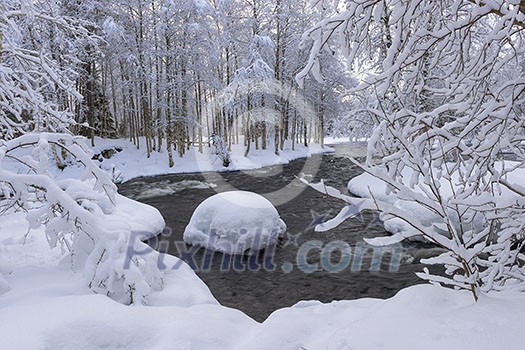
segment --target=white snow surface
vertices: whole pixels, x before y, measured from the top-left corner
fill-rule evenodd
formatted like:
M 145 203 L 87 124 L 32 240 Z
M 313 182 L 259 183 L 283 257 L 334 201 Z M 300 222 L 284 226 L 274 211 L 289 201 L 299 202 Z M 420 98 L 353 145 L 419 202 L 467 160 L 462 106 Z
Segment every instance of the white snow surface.
M 389 190 L 389 186 L 381 180 L 367 173 L 364 173 L 351 179 L 348 183 L 348 191 L 352 194 L 364 198 L 371 198 L 372 196 L 378 200 L 392 204 L 396 207 L 408 213 L 415 219 L 425 226 L 429 226 L 440 220 L 435 213 L 413 201 L 408 201 L 399 199 Z M 415 229 L 404 221 L 398 218 L 392 218 L 384 221 L 384 226 L 387 231 L 393 234 L 399 233 L 407 236 Z M 525 169 L 518 168 L 507 174 L 507 180 L 523 187 L 525 186 Z M 440 188 L 445 196 L 452 196 L 452 189 L 456 177 L 452 176 L 452 182 L 444 178 L 439 179 L 441 184 Z M 413 176 L 413 172 L 410 168 L 405 168 L 402 173 L 403 177 L 403 183 L 408 185 Z M 503 187 L 500 200 L 508 201 L 516 196 Z M 512 169 L 518 163 L 511 161 L 505 161 L 505 164 L 501 163 L 495 165 L 498 168 L 504 167 Z M 411 240 L 418 240 L 420 236 L 410 237 Z M 452 220 L 454 224 L 459 225 L 459 221 Z M 477 224 L 482 225 L 478 222 L 474 222 Z
M 157 350 L 161 349 L 236 350 L 265 350 L 269 348 L 283 350 L 314 349 L 344 350 L 405 349 L 458 349 L 520 349 L 522 344 L 521 330 L 525 320 L 525 295 L 512 293 L 483 295 L 476 304 L 469 292 L 452 290 L 430 285 L 420 285 L 404 289 L 392 298 L 384 300 L 367 298 L 348 301 L 336 301 L 326 304 L 316 301 L 302 301 L 291 307 L 277 310 L 263 323 L 258 323 L 239 311 L 219 305 L 196 275 L 185 264 L 166 273 L 165 289 L 152 295 L 147 306 L 124 306 L 102 295 L 93 294 L 84 286 L 82 278 L 66 268 L 57 268 L 47 262 L 37 265 L 28 263 L 5 275 L 11 289 L 0 296 L 0 348 L 28 350 L 37 349 L 106 349 Z M 13 225 L 17 228 L 10 231 L 2 230 L 3 239 L 25 234 L 23 225 Z M 167 266 L 175 261 L 167 257 Z M 16 219 L 16 215 L 8 217 L 8 221 Z M 38 247 L 35 240 L 32 247 Z
M 169 167 L 167 153 L 164 149 L 160 152 L 153 152 L 148 159 L 145 148 L 143 147 L 138 148 L 126 139 L 107 139 L 95 138 L 94 154 L 99 154 L 104 150 L 114 148 L 123 149 L 109 158 L 100 157 L 102 168 L 114 172 L 116 180 L 122 182 L 138 177 L 166 174 L 217 171 L 227 171 L 257 169 L 267 166 L 279 164 L 286 164 L 295 159 L 306 157 L 316 154 L 334 152 L 333 148 L 316 144 L 311 144 L 307 147 L 301 144 L 295 144 L 293 151 L 290 140 L 285 142 L 284 149 L 280 151 L 278 156 L 272 151 L 273 147 L 268 146 L 268 150 L 251 150 L 248 157 L 244 156 L 245 147 L 240 136 L 239 144 L 232 145 L 231 160 L 229 167 L 225 168 L 218 156 L 213 153 L 213 148 L 204 145 L 202 154 L 198 152 L 198 147 L 192 146 L 182 158 L 178 156 L 178 152 L 173 153 L 175 166 Z M 145 141 L 141 139 L 141 145 Z
M 525 322 L 525 295 L 507 292 L 481 295 L 477 304 L 468 292 L 451 290 L 431 285 L 420 285 L 404 289 L 395 296 L 385 300 L 368 298 L 346 301 L 336 301 L 326 304 L 316 301 L 302 301 L 293 306 L 275 311 L 264 323 L 257 323 L 240 311 L 219 305 L 206 286 L 185 263 L 170 255 L 161 255 L 162 264 L 166 266 L 163 289 L 148 295 L 147 304 L 123 305 L 103 295 L 98 295 L 89 290 L 81 273 L 73 273 L 60 247 L 50 249 L 42 227 L 29 232 L 24 213 L 6 213 L 0 217 L 0 348 L 21 350 L 92 349 L 183 350 L 251 350 L 268 349 L 291 350 L 306 349 L 311 350 L 440 349 L 523 349 L 522 329 Z M 127 222 L 134 232 L 153 232 L 164 225 L 161 216 L 152 208 L 117 196 L 117 208 L 108 219 L 108 223 Z M 130 178 L 137 175 L 141 167 L 130 164 L 123 176 Z M 132 159 L 133 155 L 121 154 L 121 160 Z M 150 172 L 162 171 L 151 166 Z
M 185 242 L 189 244 L 204 247 L 209 250 L 218 251 L 230 254 L 240 254 L 257 251 L 268 247 L 276 243 L 278 237 L 283 235 L 286 230 L 286 224 L 281 220 L 275 207 L 264 197 L 256 193 L 245 191 L 229 191 L 216 194 L 206 199 L 197 207 L 192 216 L 189 223 L 185 229 L 183 237 Z
M 163 230 L 165 226 L 165 222 L 164 219 L 160 213 L 155 207 L 132 200 L 117 193 L 116 200 L 116 205 L 111 217 L 105 219 L 105 224 L 113 217 L 118 219 L 121 222 L 126 222 L 131 228 L 131 232 L 139 237 L 139 239 L 144 240 L 155 236 Z
M 424 208 L 416 203 L 400 200 L 390 191 L 387 184 L 381 180 L 367 173 L 364 173 L 351 179 L 348 183 L 348 191 L 352 194 L 364 198 L 375 198 L 380 201 L 386 202 L 406 211 L 409 211 L 413 217 L 426 226 L 430 226 L 432 219 L 435 219 L 435 214 L 431 213 L 428 209 Z M 398 218 L 392 218 L 383 221 L 384 229 L 393 234 L 398 233 L 408 235 L 413 229 L 409 224 Z M 410 173 L 406 168 L 403 178 L 410 179 Z M 413 236 L 409 240 L 425 240 L 420 236 Z

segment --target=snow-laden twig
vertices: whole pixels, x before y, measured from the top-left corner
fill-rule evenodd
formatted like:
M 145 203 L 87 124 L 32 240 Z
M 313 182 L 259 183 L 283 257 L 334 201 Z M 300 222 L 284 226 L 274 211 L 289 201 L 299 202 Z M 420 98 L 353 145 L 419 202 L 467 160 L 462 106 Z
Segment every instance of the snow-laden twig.
M 124 221 L 107 226 L 105 220 L 114 210 L 117 190 L 110 176 L 91 161 L 91 151 L 85 144 L 83 138 L 64 134 L 43 133 L 39 134 L 27 134 L 0 144 L 0 191 L 3 195 L 0 205 L 26 211 L 30 228 L 45 226 L 45 233 L 51 248 L 60 245 L 67 250 L 73 269 L 83 271 L 87 283 L 93 291 L 105 294 L 121 302 L 128 303 L 144 303 L 147 295 L 154 289 L 160 288 L 162 284 L 162 275 L 157 265 L 157 253 L 132 236 L 131 227 Z M 54 174 L 60 171 L 55 167 L 51 149 L 55 147 L 64 151 L 74 165 L 83 168 L 82 179 L 59 179 Z
M 449 277 L 433 276 L 428 273 L 419 275 L 432 281 L 470 290 L 476 298 L 480 292 L 507 289 L 524 290 L 525 273 L 523 255 L 525 205 L 523 197 L 525 190 L 509 176 L 515 168 L 523 168 L 525 125 L 524 110 L 525 102 L 524 53 L 525 7 L 518 1 L 423 0 L 366 0 L 345 2 L 346 9 L 321 21 L 303 35 L 303 41 L 312 43 L 309 61 L 297 79 L 302 80 L 310 72 L 314 77 L 319 75 L 321 50 L 335 43 L 353 66 L 365 63 L 370 72 L 352 91 L 357 94 L 377 96 L 377 105 L 366 105 L 376 124 L 369 140 L 366 163 L 360 164 L 366 172 L 385 183 L 392 196 L 426 213 L 431 224 L 420 225 L 413 216 L 397 207 L 374 198 L 361 202 L 362 208 L 379 210 L 386 219 L 395 218 L 404 222 L 414 231 L 449 251 L 427 262 L 444 265 Z M 502 160 L 503 155 L 511 153 L 519 160 L 513 167 Z M 400 233 L 374 242 L 392 241 L 404 238 Z M 349 203 L 357 204 L 356 200 L 335 195 Z M 331 225 L 346 217 L 341 213 Z

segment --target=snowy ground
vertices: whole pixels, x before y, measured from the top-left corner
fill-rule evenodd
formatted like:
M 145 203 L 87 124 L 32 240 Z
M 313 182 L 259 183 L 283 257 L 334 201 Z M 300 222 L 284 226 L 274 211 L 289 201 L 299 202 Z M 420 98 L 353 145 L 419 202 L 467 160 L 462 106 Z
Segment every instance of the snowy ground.
M 0 349 L 41 350 L 74 349 L 115 349 L 256 350 L 260 349 L 297 350 L 331 349 L 338 350 L 363 349 L 523 349 L 521 329 L 525 323 L 525 296 L 521 294 L 493 294 L 482 297 L 477 304 L 468 292 L 457 292 L 431 285 L 421 285 L 405 289 L 389 300 L 363 299 L 325 304 L 315 301 L 303 301 L 292 307 L 275 311 L 264 323 L 258 323 L 239 311 L 219 305 L 203 282 L 188 267 L 173 257 L 163 256 L 163 263 L 167 266 L 164 289 L 149 296 L 147 306 L 124 306 L 102 295 L 96 295 L 89 291 L 80 275 L 71 271 L 59 247 L 51 250 L 41 228 L 28 232 L 23 213 L 11 213 L 0 218 Z M 114 219 L 124 219 L 135 231 L 156 232 L 162 224 L 162 219 L 154 209 L 120 197 Z M 141 158 L 140 151 L 132 152 L 122 153 L 107 161 L 123 165 L 123 178 L 169 171 L 163 156 L 145 163 Z M 279 160 L 262 155 L 242 163 L 257 167 Z M 193 171 L 189 158 L 180 162 L 178 170 Z M 106 145 L 122 141 L 104 141 Z
M 252 350 L 273 348 L 281 350 L 320 349 L 507 349 L 522 349 L 521 331 L 525 320 L 525 295 L 513 294 L 483 296 L 476 304 L 469 293 L 452 291 L 437 286 L 423 285 L 407 288 L 391 299 L 364 299 L 323 304 L 315 301 L 303 301 L 292 307 L 276 311 L 261 325 L 239 311 L 221 306 L 217 303 L 202 282 L 188 268 L 182 267 L 167 274 L 165 290 L 152 295 L 149 306 L 124 306 L 104 296 L 93 294 L 83 286 L 82 279 L 66 267 L 57 266 L 61 252 L 49 250 L 41 230 L 31 232 L 23 246 L 20 241 L 26 233 L 23 215 L 16 214 L 2 220 L 0 232 L 3 273 L 12 288 L 0 297 L 0 349 L 138 349 L 183 349 L 214 350 L 227 349 Z
M 225 168 L 219 158 L 210 147 L 204 145 L 202 154 L 198 152 L 198 147 L 192 146 L 182 158 L 174 152 L 174 167 L 170 168 L 168 162 L 168 155 L 164 150 L 160 152 L 154 152 L 147 158 L 146 150 L 142 148 L 138 149 L 127 139 L 119 139 L 113 140 L 96 138 L 94 149 L 96 155 L 107 149 L 117 148 L 122 150 L 108 159 L 101 157 L 101 167 L 111 171 L 114 167 L 120 172 L 117 181 L 126 181 L 136 177 L 176 173 L 182 173 L 216 171 L 226 171 L 256 169 L 267 166 L 279 164 L 286 164 L 293 160 L 315 154 L 333 152 L 333 149 L 327 146 L 322 147 L 316 143 L 306 147 L 301 144 L 296 144 L 292 152 L 291 141 L 286 141 L 284 149 L 276 156 L 272 150 L 274 146 L 269 146 L 267 151 L 251 149 L 249 157 L 244 157 L 245 148 L 242 143 L 232 145 L 231 160 L 229 167 Z M 341 139 L 335 139 L 330 141 L 348 142 Z
M 438 219 L 434 213 L 418 204 L 413 201 L 400 200 L 389 190 L 386 183 L 378 179 L 367 173 L 364 173 L 351 179 L 348 183 L 348 192 L 359 197 L 368 198 L 374 197 L 378 200 L 392 204 L 406 212 L 410 212 L 412 217 L 425 226 L 429 226 Z M 512 161 L 505 161 L 505 169 L 514 169 L 513 171 L 507 174 L 507 180 L 511 183 L 513 183 L 525 188 L 525 169 L 519 168 L 515 169 L 519 163 Z M 406 236 L 414 230 L 411 226 L 402 220 L 397 218 L 385 220 L 384 223 L 385 229 L 392 234 L 400 233 Z M 457 174 L 452 176 L 452 183 L 444 178 L 440 180 L 441 185 L 440 188 L 443 194 L 448 197 L 452 196 L 452 185 L 457 178 Z M 412 169 L 406 168 L 403 171 L 403 182 L 408 185 L 413 175 Z M 502 194 L 499 199 L 508 201 L 516 196 L 507 189 L 502 187 Z M 503 162 L 496 163 L 496 168 L 500 170 L 503 166 Z M 416 236 L 409 239 L 418 239 Z M 480 222 L 474 222 L 475 225 Z M 453 222 L 458 225 L 459 223 Z

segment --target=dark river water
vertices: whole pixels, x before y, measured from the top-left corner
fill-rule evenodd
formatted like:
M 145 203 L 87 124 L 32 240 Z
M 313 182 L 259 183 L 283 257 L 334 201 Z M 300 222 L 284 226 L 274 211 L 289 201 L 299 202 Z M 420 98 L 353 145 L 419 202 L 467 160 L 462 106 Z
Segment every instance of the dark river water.
M 259 321 L 264 321 L 273 310 L 292 305 L 301 300 L 319 300 L 323 302 L 368 297 L 388 298 L 392 296 L 402 288 L 422 282 L 415 274 L 423 269 L 417 257 L 420 252 L 429 251 L 432 247 L 422 243 L 408 243 L 379 250 L 365 244 L 362 238 L 387 235 L 376 213 L 366 212 L 325 233 L 316 232 L 312 229 L 316 224 L 337 214 L 345 203 L 308 188 L 295 178 L 304 175 L 310 180 L 324 179 L 326 183 L 339 189 L 345 193 L 348 180 L 362 172 L 348 159 L 347 154 L 355 154 L 356 149 L 346 145 L 336 145 L 336 153 L 292 161 L 287 165 L 264 168 L 256 171 L 182 174 L 137 178 L 120 185 L 119 189 L 122 194 L 156 207 L 164 216 L 167 227 L 164 236 L 149 241 L 152 246 L 184 259 L 193 267 L 221 304 L 239 309 Z M 196 207 L 209 196 L 232 188 L 260 193 L 274 203 L 281 217 L 287 225 L 287 234 L 277 245 L 250 257 L 231 257 L 182 244 L 183 231 Z

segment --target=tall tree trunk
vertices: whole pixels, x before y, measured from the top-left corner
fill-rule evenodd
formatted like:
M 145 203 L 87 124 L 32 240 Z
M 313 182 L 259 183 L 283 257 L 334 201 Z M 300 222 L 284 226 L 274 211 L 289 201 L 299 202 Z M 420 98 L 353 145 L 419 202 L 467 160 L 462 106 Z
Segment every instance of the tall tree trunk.
M 170 168 L 174 166 L 174 161 L 172 152 L 173 138 L 173 134 L 171 116 L 171 92 L 167 91 L 167 99 L 166 116 L 167 122 L 165 134 L 166 134 L 166 147 L 168 155 L 168 160 L 169 166 Z
M 261 140 L 262 138 L 261 147 L 264 150 L 268 149 L 267 148 L 267 124 L 266 117 L 264 114 L 261 119 Z M 261 111 L 264 111 L 265 102 L 264 97 L 264 95 L 261 99 Z
M 198 140 L 197 138 L 198 146 L 198 152 L 202 154 L 203 152 L 203 122 L 202 99 L 202 93 L 200 77 L 196 75 L 196 83 L 197 85 L 195 91 L 196 115 L 197 113 L 197 126 Z

